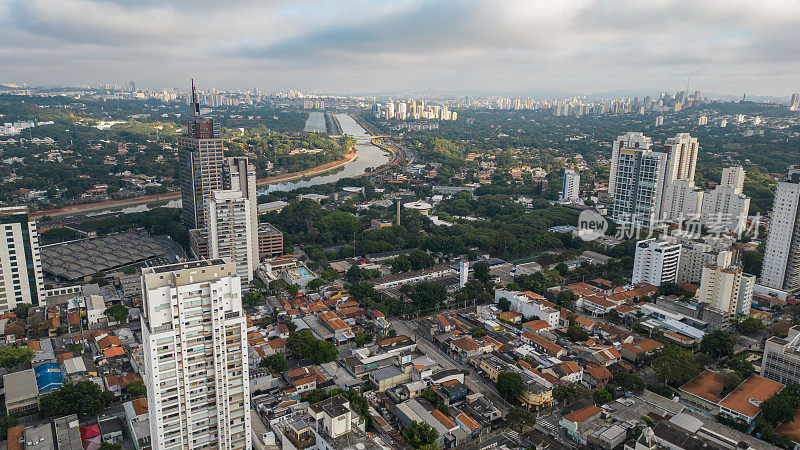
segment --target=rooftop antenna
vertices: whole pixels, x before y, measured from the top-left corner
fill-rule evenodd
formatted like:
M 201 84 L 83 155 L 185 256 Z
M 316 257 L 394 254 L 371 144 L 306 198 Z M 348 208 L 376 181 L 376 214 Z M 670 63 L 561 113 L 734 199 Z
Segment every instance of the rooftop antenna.
M 196 91 L 193 80 L 193 78 L 191 79 L 192 97 L 192 103 L 191 105 L 193 118 L 194 116 L 198 116 L 200 115 L 200 111 L 199 104 Z

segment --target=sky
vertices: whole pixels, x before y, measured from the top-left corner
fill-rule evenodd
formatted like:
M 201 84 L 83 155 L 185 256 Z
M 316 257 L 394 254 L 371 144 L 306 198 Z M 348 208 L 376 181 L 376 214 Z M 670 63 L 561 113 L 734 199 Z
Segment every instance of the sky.
M 323 0 L 0 0 L 0 82 L 25 82 L 35 85 L 66 85 L 97 82 L 122 83 L 133 80 L 139 87 L 184 89 L 193 76 L 199 88 L 240 89 L 368 94 L 393 92 L 515 95 L 624 93 L 644 95 L 687 88 L 720 94 L 784 96 L 800 91 L 800 0 Z

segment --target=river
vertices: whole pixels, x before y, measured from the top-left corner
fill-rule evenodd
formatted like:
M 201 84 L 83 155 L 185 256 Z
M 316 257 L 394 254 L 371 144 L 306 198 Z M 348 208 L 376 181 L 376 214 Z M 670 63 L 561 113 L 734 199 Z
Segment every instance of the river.
M 336 182 L 340 179 L 356 176 L 387 163 L 391 160 L 391 155 L 370 143 L 369 133 L 347 114 L 335 114 L 344 133 L 354 137 L 356 141 L 357 158 L 343 167 L 318 175 L 293 181 L 273 184 L 259 190 L 259 196 L 274 191 L 289 191 L 299 188 Z M 316 127 L 321 119 L 323 131 L 325 128 L 323 112 L 311 112 L 307 121 L 304 130 L 308 132 L 310 128 Z
M 324 116 L 324 112 L 314 111 L 315 112 L 310 112 L 304 127 L 304 132 L 309 132 L 326 133 L 326 125 Z

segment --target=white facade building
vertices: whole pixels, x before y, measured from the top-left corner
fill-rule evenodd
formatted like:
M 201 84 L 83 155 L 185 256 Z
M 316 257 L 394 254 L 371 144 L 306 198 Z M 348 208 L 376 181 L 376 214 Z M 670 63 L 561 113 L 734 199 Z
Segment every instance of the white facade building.
M 212 258 L 223 258 L 236 264 L 238 274 L 247 285 L 252 280 L 254 272 L 258 266 L 258 253 L 257 230 L 253 230 L 253 218 L 254 212 L 250 201 L 242 196 L 241 192 L 232 190 L 214 191 L 211 197 L 207 202 L 206 210 L 208 214 L 207 226 L 209 255 Z
M 681 251 L 680 262 L 678 272 L 677 282 L 682 283 L 688 283 L 698 285 L 701 281 L 704 266 L 709 265 L 727 267 L 731 265 L 733 260 L 733 254 L 730 250 L 722 249 L 718 246 L 713 245 L 702 241 L 691 241 L 681 244 Z
M 741 268 L 737 266 L 716 266 L 708 265 L 704 267 L 700 287 L 697 292 L 697 297 L 698 302 L 707 304 L 712 308 L 728 312 L 732 317 L 738 314 L 749 315 L 752 299 L 752 290 L 755 281 L 753 276 L 744 274 Z
M 574 170 L 570 169 L 565 169 L 562 187 L 562 194 L 561 199 L 565 201 L 572 201 L 580 199 L 579 191 L 580 193 L 580 174 Z
M 742 194 L 745 173 L 742 167 L 731 167 L 723 170 L 721 182 L 714 190 L 706 192 L 703 197 L 701 217 L 701 223 L 705 225 L 713 232 L 739 232 L 745 228 L 750 205 L 750 198 Z
M 637 243 L 633 271 L 632 280 L 633 284 L 646 283 L 659 287 L 662 283 L 672 282 L 676 282 L 681 251 L 681 245 L 662 241 L 658 241 L 654 238 L 643 240 Z
M 789 168 L 789 174 L 786 180 L 777 184 L 771 216 L 770 228 L 766 245 L 760 283 L 770 288 L 790 291 L 800 287 L 800 210 L 800 166 L 794 165 Z
M 612 218 L 618 222 L 635 224 L 645 226 L 655 225 L 661 216 L 661 205 L 666 173 L 667 157 L 666 153 L 637 149 L 622 149 L 617 156 L 616 168 L 613 161 L 609 184 L 614 186 L 609 191 L 613 201 L 612 208 Z
M 699 150 L 699 146 L 697 138 L 693 138 L 687 133 L 678 133 L 675 137 L 669 138 L 665 141 L 665 151 L 668 155 L 666 182 L 668 183 L 674 180 L 686 180 L 693 181 L 695 176 L 696 163 Z
M 560 312 L 556 309 L 540 303 L 545 298 L 536 294 L 530 295 L 522 292 L 497 289 L 495 292 L 495 304 L 502 298 L 509 300 L 510 304 L 510 309 L 521 314 L 527 318 L 536 317 L 547 322 L 552 329 L 558 328 L 560 320 Z
M 142 272 L 143 314 L 141 319 L 149 416 L 153 449 L 251 449 L 251 437 L 249 377 L 247 361 L 246 319 L 242 309 L 240 280 L 234 264 L 218 260 L 202 260 L 156 267 L 144 268 Z
M 652 146 L 652 139 L 643 135 L 642 133 L 633 132 L 629 132 L 625 134 L 618 136 L 612 144 L 612 152 L 610 174 L 608 193 L 612 196 L 615 189 L 616 175 L 619 158 L 619 156 L 622 150 L 643 149 L 650 149 Z
M 689 180 L 676 180 L 667 184 L 664 190 L 661 215 L 661 220 L 676 223 L 681 223 L 687 220 L 696 220 L 700 218 L 704 192 L 695 186 L 694 182 Z
M 18 305 L 23 303 L 32 304 L 44 303 L 44 285 L 37 228 L 35 221 L 30 219 L 27 207 L 23 206 L 0 208 L 0 229 L 3 233 L 3 239 L 0 239 L 0 314 L 8 313 Z

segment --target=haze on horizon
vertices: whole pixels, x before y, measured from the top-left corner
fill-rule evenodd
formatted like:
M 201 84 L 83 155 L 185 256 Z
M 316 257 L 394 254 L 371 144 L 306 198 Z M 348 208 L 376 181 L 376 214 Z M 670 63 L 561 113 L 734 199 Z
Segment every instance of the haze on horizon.
M 226 2 L 208 0 L 138 1 L 108 0 L 0 0 L 0 81 L 47 85 L 136 81 L 138 87 L 184 87 L 192 76 L 202 87 L 364 93 L 398 92 L 517 93 L 565 92 L 587 94 L 601 92 L 654 93 L 684 89 L 690 77 L 690 89 L 721 94 L 787 97 L 800 88 L 800 2 L 789 0 L 652 0 L 585 0 L 569 1 L 535 0 L 348 0 L 326 1 L 298 0 L 245 0 Z

